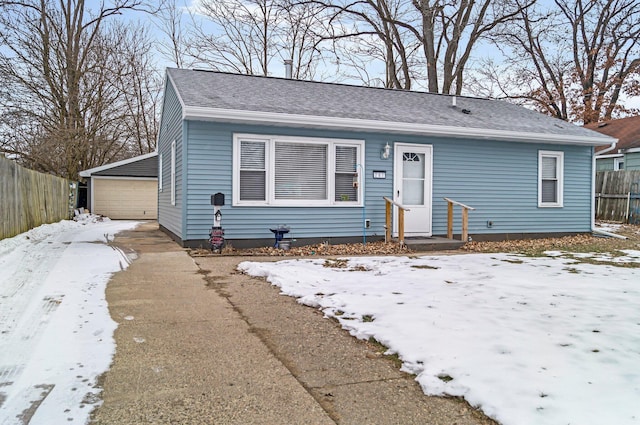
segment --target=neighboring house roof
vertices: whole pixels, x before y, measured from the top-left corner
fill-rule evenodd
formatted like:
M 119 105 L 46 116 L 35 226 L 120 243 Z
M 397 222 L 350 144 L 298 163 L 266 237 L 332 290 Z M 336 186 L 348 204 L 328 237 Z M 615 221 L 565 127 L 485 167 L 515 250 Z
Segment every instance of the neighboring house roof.
M 633 116 L 620 119 L 606 121 L 597 123 L 587 124 L 585 127 L 598 132 L 618 139 L 615 152 L 623 153 L 631 149 L 640 148 L 640 116 Z M 596 152 L 605 148 L 604 147 L 596 148 Z
M 457 137 L 468 137 L 519 141 L 592 145 L 611 144 L 612 140 L 605 136 L 575 125 L 504 101 L 458 96 L 297 80 L 206 71 L 167 68 L 167 75 L 175 89 L 183 109 L 183 119 L 295 126 Z
M 103 176 L 126 177 L 158 177 L 158 167 L 157 152 L 153 152 L 105 165 L 82 171 L 78 174 L 82 177 Z

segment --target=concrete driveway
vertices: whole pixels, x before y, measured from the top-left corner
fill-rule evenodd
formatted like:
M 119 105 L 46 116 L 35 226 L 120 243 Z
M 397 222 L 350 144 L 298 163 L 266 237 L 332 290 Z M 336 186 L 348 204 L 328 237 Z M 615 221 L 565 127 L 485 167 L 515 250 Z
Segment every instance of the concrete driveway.
M 297 304 L 295 300 L 282 295 L 265 281 L 248 277 L 235 271 L 236 264 L 249 258 L 212 256 L 193 258 L 158 229 L 156 222 L 149 222 L 116 237 L 115 243 L 123 249 L 136 252 L 138 257 L 128 269 L 115 275 L 106 289 L 111 316 L 119 325 L 115 335 L 117 349 L 113 364 L 102 380 L 104 404 L 93 413 L 93 424 L 371 424 L 494 424 L 491 420 L 460 399 L 425 396 L 413 377 L 399 371 L 396 363 L 383 355 L 380 347 L 351 337 L 334 322 L 324 318 L 317 310 Z

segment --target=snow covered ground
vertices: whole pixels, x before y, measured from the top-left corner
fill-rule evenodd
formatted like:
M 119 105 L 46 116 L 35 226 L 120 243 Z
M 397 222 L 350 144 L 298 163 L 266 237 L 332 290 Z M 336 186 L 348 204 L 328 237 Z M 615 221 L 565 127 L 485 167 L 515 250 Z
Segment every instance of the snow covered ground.
M 300 302 L 321 308 L 359 338 L 374 337 L 402 358 L 405 370 L 415 374 L 426 394 L 458 394 L 505 425 L 552 424 L 640 424 L 640 268 L 614 267 L 612 263 L 640 263 L 640 252 L 629 250 L 614 255 L 549 252 L 542 259 L 503 254 L 475 254 L 447 256 L 350 258 L 343 261 L 294 260 L 271 263 L 244 262 L 239 267 L 251 275 L 266 276 L 286 294 L 300 298 Z M 115 348 L 113 335 L 116 325 L 109 316 L 104 291 L 111 274 L 127 267 L 132 259 L 108 243 L 117 232 L 134 228 L 138 222 L 95 222 L 91 216 L 80 222 L 67 221 L 45 226 L 0 242 L 0 424 L 86 424 L 92 409 L 101 401 L 95 379 L 109 367 Z M 605 264 L 581 264 L 584 258 Z
M 117 232 L 136 227 L 138 222 L 97 221 L 95 216 L 85 215 L 78 221 L 67 221 L 41 226 L 18 236 L 0 241 L 0 424 L 85 424 L 91 411 L 99 401 L 99 389 L 95 388 L 96 378 L 109 368 L 115 349 L 113 334 L 117 324 L 110 318 L 105 298 L 105 286 L 112 274 L 127 267 L 132 260 L 117 248 L 108 244 Z
M 461 396 L 504 425 L 567 425 L 640 424 L 640 268 L 614 267 L 611 263 L 640 263 L 640 251 L 626 251 L 616 256 L 548 252 L 549 257 L 531 258 L 505 254 L 475 254 L 446 256 L 354 258 L 330 261 L 319 259 L 291 260 L 274 263 L 242 262 L 238 268 L 251 275 L 265 277 L 285 294 L 299 298 L 300 303 L 321 308 L 327 316 L 335 318 L 355 336 L 365 339 L 373 337 L 402 358 L 404 371 L 414 373 L 426 394 Z M 586 257 L 606 264 L 586 264 L 579 261 Z

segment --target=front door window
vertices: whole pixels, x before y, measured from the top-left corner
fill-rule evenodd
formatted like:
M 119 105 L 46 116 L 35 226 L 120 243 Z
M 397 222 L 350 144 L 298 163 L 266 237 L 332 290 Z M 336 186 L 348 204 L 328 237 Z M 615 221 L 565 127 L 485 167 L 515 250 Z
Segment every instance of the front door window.
M 403 204 L 408 205 L 424 205 L 424 199 L 425 171 L 425 167 L 424 163 L 425 159 L 425 153 L 404 152 L 403 157 Z

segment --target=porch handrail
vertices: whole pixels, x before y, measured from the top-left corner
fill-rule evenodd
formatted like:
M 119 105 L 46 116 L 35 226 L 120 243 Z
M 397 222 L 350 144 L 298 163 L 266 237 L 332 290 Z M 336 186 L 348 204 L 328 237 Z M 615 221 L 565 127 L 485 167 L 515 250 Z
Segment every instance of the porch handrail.
M 410 209 L 395 201 L 387 197 L 382 196 L 385 201 L 385 241 L 391 241 L 391 233 L 392 227 L 391 223 L 392 211 L 392 206 L 394 205 L 398 207 L 398 241 L 401 246 L 405 245 L 404 244 L 404 211 L 410 211 Z
M 471 207 L 459 202 L 446 197 L 443 198 L 443 199 L 453 204 L 458 205 L 464 208 L 471 210 L 475 210 L 475 208 Z
M 469 206 L 459 202 L 446 197 L 442 198 L 447 201 L 447 238 L 453 239 L 453 211 L 454 205 L 462 206 L 462 228 L 461 239 L 464 243 L 468 241 L 468 210 L 475 210 L 475 208 Z
M 389 203 L 393 204 L 406 211 L 410 211 L 410 209 L 395 201 L 387 197 L 383 197 L 383 199 Z

